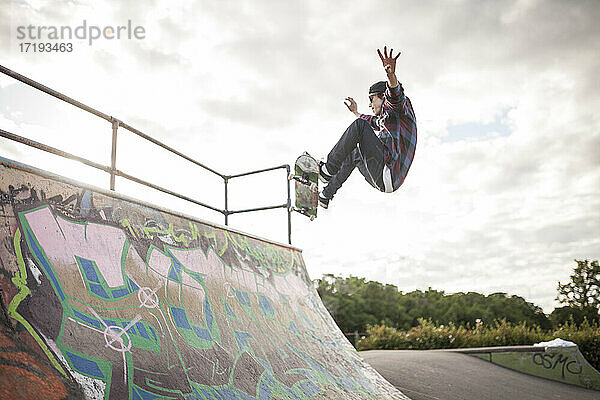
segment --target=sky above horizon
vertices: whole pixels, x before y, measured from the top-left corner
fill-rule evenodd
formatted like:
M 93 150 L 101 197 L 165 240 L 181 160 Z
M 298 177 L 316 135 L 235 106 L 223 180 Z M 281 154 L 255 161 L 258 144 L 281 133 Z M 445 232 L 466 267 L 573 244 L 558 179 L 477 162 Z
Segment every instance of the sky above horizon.
M 596 1 L 523 0 L 486 2 L 467 0 L 413 2 L 384 0 L 371 7 L 369 2 L 275 1 L 170 1 L 130 2 L 73 0 L 64 2 L 11 0 L 0 4 L 0 52 L 2 65 L 118 118 L 226 175 L 292 163 L 305 149 L 319 158 L 324 157 L 354 117 L 342 103 L 349 95 L 357 100 L 360 112 L 369 113 L 367 91 L 372 83 L 386 78 L 375 49 L 387 46 L 401 51 L 396 72 L 414 106 L 418 127 L 418 144 L 414 162 L 403 186 L 392 195 L 374 191 L 357 170 L 315 222 L 293 214 L 292 243 L 302 249 L 311 279 L 325 274 L 352 275 L 395 285 L 402 291 L 434 289 L 453 292 L 505 293 L 521 296 L 550 312 L 556 305 L 557 281 L 566 282 L 578 259 L 600 259 L 600 79 L 600 3 Z M 106 164 L 110 164 L 111 125 L 4 76 L 0 76 L 0 128 Z M 223 181 L 120 130 L 117 168 L 218 207 L 223 207 Z M 78 27 L 85 22 L 86 26 L 111 27 L 131 25 L 144 27 L 144 39 L 100 39 L 44 40 L 51 43 L 73 42 L 73 52 L 21 52 L 19 26 Z M 280 170 L 257 177 L 233 179 L 230 186 L 230 210 L 285 203 L 285 173 Z M 0 139 L 0 155 L 106 188 L 108 176 Z M 230 227 L 287 243 L 287 214 L 280 210 L 230 216 Z M 222 224 L 223 216 L 118 180 L 117 191 Z

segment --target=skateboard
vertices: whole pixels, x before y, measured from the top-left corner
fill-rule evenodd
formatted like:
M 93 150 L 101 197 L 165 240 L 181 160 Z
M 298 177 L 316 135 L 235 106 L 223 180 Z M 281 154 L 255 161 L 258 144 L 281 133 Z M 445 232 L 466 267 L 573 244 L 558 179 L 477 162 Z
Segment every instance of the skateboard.
M 308 217 L 312 221 L 317 217 L 318 199 L 318 179 L 319 171 L 318 162 L 305 151 L 303 154 L 298 157 L 295 163 L 294 172 L 289 175 L 289 180 L 295 180 L 295 206 L 290 207 L 290 211 L 296 211 Z

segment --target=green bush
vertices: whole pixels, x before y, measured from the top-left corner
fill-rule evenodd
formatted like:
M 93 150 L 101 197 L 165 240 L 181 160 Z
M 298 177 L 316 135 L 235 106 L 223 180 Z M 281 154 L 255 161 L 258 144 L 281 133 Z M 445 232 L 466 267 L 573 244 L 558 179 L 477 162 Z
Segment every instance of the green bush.
M 571 321 L 561 326 L 552 333 L 556 337 L 561 337 L 562 339 L 571 341 L 577 344 L 581 352 L 585 358 L 595 369 L 600 371 L 600 324 L 596 321 L 590 323 L 586 319 L 584 322 L 579 326 Z
M 382 325 L 372 325 L 367 328 L 367 335 L 358 342 L 358 350 L 387 349 L 403 349 L 418 350 L 501 346 L 530 345 L 544 341 L 549 341 L 557 337 L 576 343 L 584 357 L 598 370 L 600 370 L 600 323 L 585 321 L 579 326 L 572 322 L 561 325 L 558 329 L 550 331 L 543 331 L 539 326 L 528 326 L 525 322 L 516 324 L 504 320 L 496 321 L 490 325 L 486 325 L 478 320 L 475 325 L 457 326 L 452 323 L 445 325 L 436 325 L 431 320 L 419 319 L 419 325 L 408 330 L 399 330 Z

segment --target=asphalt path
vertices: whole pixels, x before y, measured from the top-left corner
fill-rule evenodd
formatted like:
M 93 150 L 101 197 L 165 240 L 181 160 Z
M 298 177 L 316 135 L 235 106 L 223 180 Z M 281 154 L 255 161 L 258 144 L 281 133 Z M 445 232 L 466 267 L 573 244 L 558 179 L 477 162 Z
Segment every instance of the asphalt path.
M 542 400 L 557 399 L 566 400 L 600 400 L 600 392 L 520 373 L 465 354 L 441 351 L 379 350 L 361 351 L 359 354 L 393 385 L 413 400 Z

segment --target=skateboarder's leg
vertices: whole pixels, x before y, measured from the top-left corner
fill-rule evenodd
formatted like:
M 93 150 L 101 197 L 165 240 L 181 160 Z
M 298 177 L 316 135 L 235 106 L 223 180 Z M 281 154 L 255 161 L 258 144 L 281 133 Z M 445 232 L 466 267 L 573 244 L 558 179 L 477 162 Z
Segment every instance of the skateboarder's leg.
M 327 172 L 331 174 L 333 179 L 339 173 L 341 173 L 340 179 L 336 183 L 331 189 L 323 192 L 324 195 L 330 194 L 334 194 L 348 177 L 353 170 L 342 172 L 343 165 L 352 154 L 353 165 L 352 169 L 357 165 L 361 173 L 370 184 L 379 190 L 383 190 L 383 182 L 382 175 L 384 163 L 383 160 L 383 144 L 366 120 L 358 118 L 349 126 L 329 154 L 325 165 Z
M 341 166 L 338 173 L 334 174 L 326 186 L 322 189 L 322 195 L 328 199 L 332 199 L 335 194 L 352 173 L 356 166 L 358 164 L 362 162 L 361 156 L 359 151 L 356 147 L 344 161 Z
M 381 191 L 385 191 L 383 179 L 384 158 L 383 155 L 383 145 L 380 139 L 374 135 L 365 135 L 362 142 L 359 145 L 359 150 L 361 161 L 357 165 L 358 169 L 370 185 Z
M 338 173 L 343 163 L 350 154 L 361 143 L 365 149 L 373 145 L 374 141 L 379 141 L 375 133 L 367 121 L 360 118 L 358 118 L 348 127 L 328 155 L 326 164 L 325 165 L 327 171 L 332 176 Z

